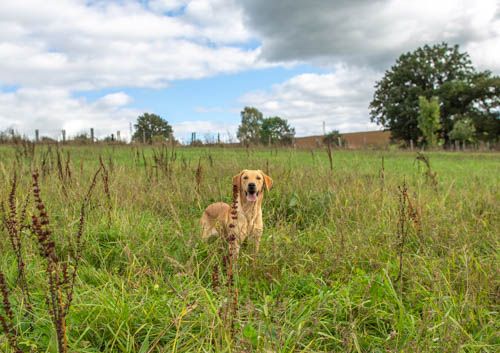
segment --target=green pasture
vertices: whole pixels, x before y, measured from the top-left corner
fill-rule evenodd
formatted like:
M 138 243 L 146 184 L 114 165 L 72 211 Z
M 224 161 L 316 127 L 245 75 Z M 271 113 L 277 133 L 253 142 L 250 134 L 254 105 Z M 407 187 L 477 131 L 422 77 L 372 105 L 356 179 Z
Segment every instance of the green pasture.
M 3 218 L 9 211 L 8 201 L 14 172 L 20 181 L 14 198 L 19 211 L 27 201 L 26 225 L 34 212 L 31 182 L 31 171 L 39 170 L 41 195 L 47 208 L 59 258 L 68 259 L 77 229 L 82 200 L 102 159 L 109 177 L 107 194 L 101 172 L 88 207 L 83 238 L 84 243 L 72 305 L 66 321 L 70 352 L 279 352 L 497 352 L 500 348 L 500 321 L 498 316 L 500 300 L 499 255 L 500 225 L 500 153 L 425 152 L 431 169 L 417 159 L 417 152 L 334 150 L 332 170 L 325 150 L 214 148 L 180 148 L 113 146 L 58 147 L 37 146 L 34 152 L 20 147 L 0 146 L 0 198 Z M 214 201 L 231 201 L 231 178 L 242 169 L 262 169 L 274 179 L 274 186 L 263 202 L 265 228 L 260 251 L 254 262 L 251 242 L 243 247 L 236 269 L 237 307 L 230 318 L 222 314 L 229 303 L 221 260 L 225 247 L 221 240 L 200 241 L 198 221 L 204 208 Z M 56 352 L 55 332 L 46 305 L 45 261 L 39 255 L 37 241 L 27 226 L 22 233 L 23 253 L 34 312 L 29 313 L 17 282 L 17 264 L 5 227 L 0 227 L 0 270 L 7 276 L 19 343 L 24 352 Z M 11 352 L 5 336 L 0 335 L 0 352 Z M 213 287 L 214 268 L 218 268 L 220 287 Z M 401 199 L 401 188 L 407 187 L 407 199 Z M 400 234 L 402 221 L 406 234 Z M 413 214 L 404 213 L 411 206 Z

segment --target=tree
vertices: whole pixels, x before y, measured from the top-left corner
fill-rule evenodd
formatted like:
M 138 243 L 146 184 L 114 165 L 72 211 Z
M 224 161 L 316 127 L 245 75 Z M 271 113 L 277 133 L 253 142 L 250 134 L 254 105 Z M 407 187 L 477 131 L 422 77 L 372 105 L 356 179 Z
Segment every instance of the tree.
M 81 144 L 86 144 L 92 142 L 88 133 L 86 132 L 81 132 L 77 134 L 69 141 L 73 140 L 71 141 Z
M 452 130 L 449 135 L 450 135 L 450 139 L 455 140 L 461 141 L 462 143 L 466 141 L 470 142 L 474 141 L 474 137 L 476 130 L 474 125 L 472 119 L 468 118 L 463 118 L 456 121 Z
M 133 140 L 137 141 L 142 142 L 145 137 L 145 142 L 146 142 L 151 144 L 154 137 L 160 137 L 167 140 L 171 138 L 173 133 L 173 129 L 166 120 L 155 114 L 145 113 L 138 117 L 135 126 L 135 132 L 133 136 Z
M 264 119 L 260 128 L 260 139 L 261 143 L 265 145 L 272 144 L 277 144 L 288 145 L 292 144 L 295 133 L 295 129 L 288 124 L 288 121 L 277 116 L 273 117 L 269 117 Z
M 440 128 L 441 130 L 440 115 L 440 110 L 439 103 L 437 97 L 433 97 L 429 100 L 422 96 L 419 96 L 419 107 L 418 126 L 424 138 L 427 145 L 432 148 L 437 146 L 439 141 L 437 133 Z
M 339 146 L 341 142 L 342 143 L 345 144 L 345 142 L 338 130 L 332 130 L 323 137 L 323 143 L 327 145 Z
M 476 72 L 467 53 L 460 52 L 458 46 L 449 47 L 445 42 L 434 46 L 425 46 L 414 51 L 403 54 L 397 59 L 396 64 L 387 71 L 382 79 L 376 83 L 374 96 L 370 106 L 371 121 L 390 129 L 393 139 L 416 140 L 423 135 L 418 127 L 419 104 L 418 100 L 421 95 L 428 99 L 434 96 L 438 97 L 441 103 L 440 110 L 441 133 L 445 141 L 449 139 L 448 135 L 453 127 L 453 117 L 457 115 L 468 115 L 472 117 L 475 125 L 481 124 L 481 132 L 487 132 L 488 138 L 497 138 L 500 127 L 499 111 L 500 93 L 500 81 L 498 77 L 492 77 L 491 72 Z
M 241 142 L 247 145 L 250 144 L 255 144 L 259 143 L 261 126 L 263 122 L 263 116 L 261 112 L 257 109 L 253 107 L 245 107 L 243 111 L 241 111 L 241 123 L 238 129 L 237 136 L 240 141 Z
M 450 115 L 451 119 L 446 121 L 447 125 L 446 130 L 450 131 L 453 129 L 455 122 L 466 116 L 471 119 L 476 131 L 474 138 L 485 141 L 498 141 L 500 134 L 500 76 L 492 76 L 489 71 L 474 74 L 469 82 L 448 82 L 444 84 L 441 90 L 441 96 L 444 97 L 445 109 Z

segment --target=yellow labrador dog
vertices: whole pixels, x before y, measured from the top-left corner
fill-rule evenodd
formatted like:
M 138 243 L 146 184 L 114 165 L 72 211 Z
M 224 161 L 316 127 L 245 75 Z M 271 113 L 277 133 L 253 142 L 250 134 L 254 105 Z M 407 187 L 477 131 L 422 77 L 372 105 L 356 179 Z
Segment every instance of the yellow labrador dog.
M 272 179 L 260 170 L 243 170 L 237 175 L 233 177 L 233 187 L 235 184 L 238 190 L 237 211 L 237 215 L 234 221 L 236 238 L 235 245 L 235 256 L 238 256 L 240 246 L 247 237 L 254 238 L 255 244 L 255 256 L 258 252 L 263 229 L 262 214 L 262 204 L 265 188 L 268 192 L 271 188 L 273 183 Z M 223 231 L 227 234 L 231 220 L 231 206 L 222 202 L 218 202 L 210 205 L 205 209 L 200 221 L 202 228 L 202 238 L 206 239 L 213 235 L 218 235 L 218 229 Z

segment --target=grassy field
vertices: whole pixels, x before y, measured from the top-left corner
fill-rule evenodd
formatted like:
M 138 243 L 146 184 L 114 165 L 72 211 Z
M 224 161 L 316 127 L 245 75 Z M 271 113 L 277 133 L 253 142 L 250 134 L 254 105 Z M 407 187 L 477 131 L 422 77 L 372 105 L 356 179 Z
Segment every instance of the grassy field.
M 13 147 L 0 147 L 0 198 L 5 219 L 9 213 L 8 202 L 14 171 L 19 177 L 15 200 L 19 214 L 27 200 L 27 225 L 36 211 L 32 194 L 31 170 L 39 169 L 41 196 L 47 209 L 59 259 L 67 259 L 78 230 L 81 204 L 102 158 L 108 177 L 107 184 L 100 174 L 87 210 L 83 236 L 83 245 L 72 305 L 66 318 L 69 352 L 499 352 L 499 304 L 500 154 L 429 153 L 432 177 L 423 163 L 416 160 L 416 153 L 389 151 L 334 151 L 332 172 L 325 151 L 178 148 L 175 152 L 152 148 L 96 147 L 62 147 L 58 166 L 56 148 L 38 147 L 33 155 Z M 264 235 L 256 262 L 251 261 L 251 246 L 243 247 L 236 270 L 234 287 L 238 290 L 237 306 L 230 319 L 223 314 L 230 300 L 220 265 L 218 288 L 214 286 L 214 269 L 221 261 L 221 241 L 202 242 L 199 238 L 198 220 L 205 206 L 218 200 L 231 201 L 231 177 L 243 169 L 264 169 L 274 180 L 274 188 L 264 196 Z M 19 344 L 23 352 L 56 352 L 56 334 L 46 307 L 47 279 L 45 260 L 39 255 L 37 240 L 28 227 L 22 227 L 21 236 L 27 283 L 33 308 L 31 314 L 17 279 L 17 261 L 5 226 L 0 229 L 0 270 L 6 274 Z M 0 352 L 11 352 L 5 335 L 0 336 Z

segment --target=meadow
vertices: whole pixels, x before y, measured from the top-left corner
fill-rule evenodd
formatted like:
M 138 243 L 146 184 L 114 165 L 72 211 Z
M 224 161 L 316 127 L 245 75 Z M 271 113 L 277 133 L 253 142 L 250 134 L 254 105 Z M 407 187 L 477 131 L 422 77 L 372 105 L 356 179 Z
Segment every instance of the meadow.
M 57 254 L 62 261 L 70 258 L 69 269 L 78 266 L 72 303 L 66 317 L 69 352 L 451 352 L 497 352 L 500 348 L 499 305 L 500 153 L 470 153 L 426 152 L 431 169 L 412 151 L 333 151 L 331 169 L 326 150 L 142 147 L 118 146 L 72 146 L 0 147 L 0 196 L 3 224 L 0 230 L 0 270 L 4 273 L 12 310 L 12 324 L 21 352 L 57 352 L 56 332 L 48 310 L 46 260 L 39 252 L 39 241 L 33 231 L 32 216 L 38 213 L 32 189 L 32 172 L 38 169 L 40 194 L 47 211 Z M 205 206 L 216 201 L 231 202 L 231 178 L 242 169 L 262 169 L 274 179 L 273 189 L 266 194 L 263 206 L 265 228 L 259 254 L 254 262 L 250 243 L 243 247 L 233 275 L 237 296 L 228 297 L 222 262 L 225 247 L 223 240 L 200 241 L 198 221 Z M 17 256 L 5 224 L 12 207 L 10 200 L 16 204 L 21 250 L 25 265 L 25 286 L 19 284 Z M 80 223 L 82 203 L 99 168 L 94 189 L 88 200 L 83 224 L 81 255 L 76 266 L 73 252 Z M 0 335 L 0 352 L 12 352 L 6 334 Z M 16 191 L 12 193 L 13 174 L 17 174 Z M 225 308 L 234 304 L 229 316 Z M 28 300 L 22 288 L 30 290 Z

